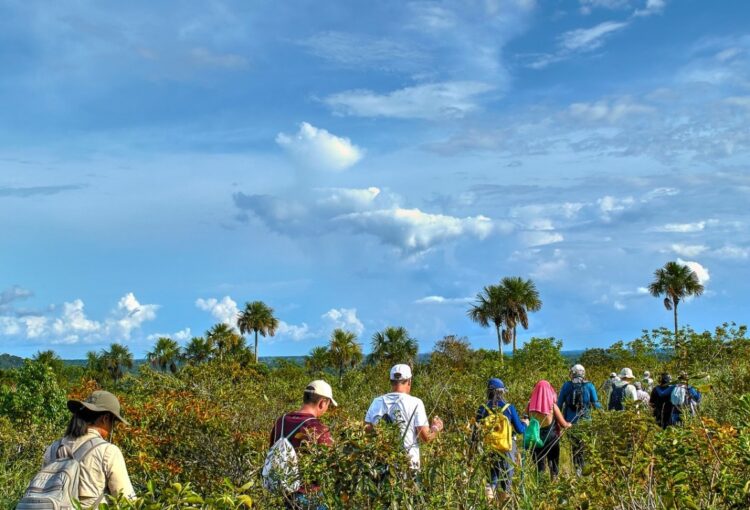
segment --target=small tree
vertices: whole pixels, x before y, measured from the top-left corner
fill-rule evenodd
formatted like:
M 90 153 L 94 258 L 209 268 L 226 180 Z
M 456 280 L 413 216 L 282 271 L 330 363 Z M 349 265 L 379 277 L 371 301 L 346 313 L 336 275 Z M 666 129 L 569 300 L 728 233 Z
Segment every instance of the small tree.
M 678 338 L 679 333 L 678 324 L 678 304 L 689 296 L 700 296 L 704 292 L 704 288 L 695 272 L 687 266 L 676 262 L 672 261 L 666 263 L 664 267 L 657 269 L 654 273 L 654 279 L 648 287 L 650 293 L 655 297 L 665 296 L 663 302 L 665 309 L 673 311 L 675 343 L 676 349 L 680 350 L 681 343 Z
M 508 344 L 511 340 L 510 335 L 504 330 L 500 330 L 503 324 L 506 316 L 506 311 L 503 306 L 502 301 L 501 288 L 495 284 L 484 287 L 483 291 L 477 294 L 476 301 L 467 312 L 468 318 L 484 327 L 488 327 L 492 324 L 495 328 L 497 336 L 498 346 L 498 350 L 503 364 L 503 344 Z
M 472 351 L 467 337 L 459 337 L 455 335 L 447 335 L 437 342 L 431 357 L 434 362 L 446 364 L 456 368 L 464 368 L 470 363 L 472 356 Z
M 153 351 L 147 353 L 147 358 L 154 367 L 164 371 L 168 368 L 172 373 L 176 373 L 177 369 L 177 363 L 181 357 L 181 350 L 177 342 L 167 337 L 160 337 L 154 347 Z
M 362 361 L 363 357 L 361 345 L 356 342 L 357 338 L 356 334 L 352 332 L 337 328 L 332 332 L 328 348 L 328 355 L 331 362 L 337 369 L 339 378 L 339 383 L 341 382 L 346 368 L 352 368 Z
M 247 302 L 245 308 L 239 315 L 237 322 L 238 328 L 242 334 L 253 332 L 255 337 L 254 350 L 255 362 L 258 363 L 258 336 L 274 336 L 279 326 L 279 321 L 274 315 L 273 309 L 261 301 Z
M 101 354 L 101 365 L 107 372 L 116 384 L 124 375 L 126 370 L 130 370 L 134 367 L 133 356 L 128 347 L 117 343 L 112 343 L 109 350 L 103 350 Z
M 372 350 L 371 359 L 376 363 L 391 364 L 404 363 L 413 365 L 416 360 L 418 349 L 418 344 L 416 340 L 410 336 L 407 330 L 403 327 L 387 327 L 382 331 L 376 332 L 372 338 Z
M 313 348 L 305 358 L 305 366 L 308 371 L 312 373 L 317 373 L 322 371 L 331 364 L 328 348 L 324 346 L 319 346 Z

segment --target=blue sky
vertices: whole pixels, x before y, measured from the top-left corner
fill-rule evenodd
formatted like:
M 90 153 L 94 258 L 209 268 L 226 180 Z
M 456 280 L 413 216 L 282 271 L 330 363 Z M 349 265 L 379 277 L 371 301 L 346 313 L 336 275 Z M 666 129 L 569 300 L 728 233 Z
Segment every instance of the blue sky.
M 24 356 L 49 347 L 72 359 L 118 340 L 142 356 L 160 334 L 183 341 L 230 317 L 247 301 L 264 300 L 283 321 L 277 336 L 261 344 L 261 355 L 300 355 L 325 342 L 334 326 L 356 331 L 368 350 L 371 333 L 387 325 L 406 325 L 426 352 L 445 334 L 466 335 L 475 347 L 496 347 L 494 335 L 465 319 L 468 302 L 485 285 L 514 274 L 535 280 L 545 305 L 519 337 L 557 336 L 569 350 L 606 345 L 672 321 L 660 301 L 643 293 L 655 269 L 674 259 L 692 266 L 706 285 L 706 295 L 681 306 L 682 321 L 700 330 L 727 321 L 747 322 L 750 242 L 747 208 L 750 186 L 750 4 L 741 1 L 665 0 L 504 0 L 400 1 L 374 2 L 129 2 L 125 4 L 11 1 L 0 5 L 0 351 Z

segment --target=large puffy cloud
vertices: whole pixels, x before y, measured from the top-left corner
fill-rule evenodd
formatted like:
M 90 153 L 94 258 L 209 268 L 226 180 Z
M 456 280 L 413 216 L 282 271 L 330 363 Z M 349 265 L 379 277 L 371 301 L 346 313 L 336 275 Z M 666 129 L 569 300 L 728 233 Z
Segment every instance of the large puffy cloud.
M 342 171 L 356 164 L 363 156 L 363 151 L 347 138 L 336 136 L 324 129 L 318 128 L 306 122 L 302 122 L 298 132 L 292 136 L 280 132 L 275 139 L 277 143 L 301 164 L 320 170 Z
M 688 261 L 678 258 L 677 261 L 680 264 L 686 266 L 692 270 L 696 275 L 699 281 L 702 285 L 706 285 L 710 279 L 710 275 L 707 268 L 701 264 L 695 261 Z
M 383 243 L 392 245 L 409 252 L 417 252 L 429 249 L 440 243 L 464 236 L 471 236 L 482 240 L 493 232 L 493 221 L 484 216 L 460 218 L 439 214 L 430 214 L 417 209 L 397 208 L 351 213 L 335 217 L 336 222 L 346 225 L 357 233 L 366 233 L 379 238 Z
M 330 329 L 342 329 L 354 332 L 357 335 L 361 335 L 365 329 L 364 325 L 357 316 L 357 310 L 354 308 L 340 308 L 338 309 L 332 309 L 325 313 L 321 317 L 327 324 Z
M 344 230 L 357 234 L 361 233 L 374 236 L 385 244 L 399 247 L 405 254 L 424 251 L 443 243 L 463 237 L 486 238 L 496 230 L 509 229 L 508 225 L 502 225 L 484 216 L 457 217 L 448 215 L 428 213 L 416 208 L 403 208 L 398 205 L 398 197 L 382 192 L 379 188 L 371 187 L 363 189 L 353 189 L 339 188 L 314 190 L 313 195 L 285 200 L 278 197 L 266 195 L 247 195 L 239 192 L 234 195 L 235 205 L 242 210 L 251 212 L 271 229 L 287 235 L 317 235 L 335 230 Z
M 434 119 L 463 117 L 479 107 L 478 98 L 483 94 L 493 90 L 493 86 L 487 83 L 470 81 L 456 81 L 415 85 L 384 94 L 378 94 L 369 90 L 351 90 L 329 96 L 324 100 L 337 114 L 365 117 L 380 117 Z
M 205 299 L 201 298 L 197 299 L 195 303 L 196 307 L 204 311 L 208 312 L 217 320 L 234 328 L 236 327 L 239 310 L 235 301 L 230 296 L 224 296 L 221 300 L 214 298 Z
M 92 343 L 106 339 L 125 340 L 130 339 L 133 331 L 141 328 L 144 323 L 155 319 L 159 304 L 141 304 L 132 292 L 126 294 L 119 300 L 117 305 L 104 320 L 97 321 L 87 317 L 83 300 L 79 299 L 63 303 L 60 313 L 54 317 L 36 313 L 19 316 L 12 315 L 0 316 L 0 334 L 11 336 L 23 336 L 29 339 L 49 339 L 54 343 L 74 344 L 81 341 Z

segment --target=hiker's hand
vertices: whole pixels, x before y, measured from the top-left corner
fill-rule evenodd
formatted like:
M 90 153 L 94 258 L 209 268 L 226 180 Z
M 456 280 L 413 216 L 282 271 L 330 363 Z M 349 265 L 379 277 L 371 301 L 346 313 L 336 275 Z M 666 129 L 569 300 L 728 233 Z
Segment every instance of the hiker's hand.
M 563 423 L 563 427 L 564 429 L 568 429 L 572 427 L 572 423 L 566 421 L 566 422 Z
M 434 431 L 439 432 L 443 430 L 444 426 L 443 422 L 438 415 L 432 418 L 431 427 L 431 429 L 436 430 Z
M 522 418 L 520 421 L 526 426 L 528 426 L 530 422 L 531 421 L 527 418 Z

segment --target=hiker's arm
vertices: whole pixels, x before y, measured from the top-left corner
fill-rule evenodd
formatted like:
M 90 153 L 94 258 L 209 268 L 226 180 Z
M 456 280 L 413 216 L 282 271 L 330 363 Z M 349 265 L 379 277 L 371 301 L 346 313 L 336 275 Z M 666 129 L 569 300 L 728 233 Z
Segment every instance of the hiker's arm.
M 510 416 L 510 420 L 513 427 L 516 433 L 521 434 L 525 433 L 526 425 L 520 419 L 518 414 L 514 406 L 509 407 Z
M 553 412 L 554 418 L 557 422 L 560 427 L 565 428 L 570 428 L 571 424 L 567 421 L 565 419 L 557 405 L 553 405 Z
M 118 447 L 113 445 L 107 445 L 103 461 L 105 469 L 105 474 L 107 478 L 107 487 L 111 495 L 121 494 L 129 499 L 135 499 L 136 495 L 129 477 L 124 458 L 122 453 Z
M 589 384 L 590 394 L 590 402 L 593 407 L 597 409 L 601 409 L 603 407 L 602 406 L 598 398 L 597 390 L 593 384 Z
M 419 438 L 422 442 L 428 442 L 432 441 L 437 438 L 440 432 L 443 428 L 442 422 L 439 418 L 435 418 L 432 425 L 428 427 L 427 426 L 417 427 L 417 431 Z
M 567 394 L 569 387 L 568 383 L 566 382 L 565 382 L 562 387 L 557 400 L 557 406 L 561 409 L 563 408 L 564 402 L 565 402 L 567 398 Z

